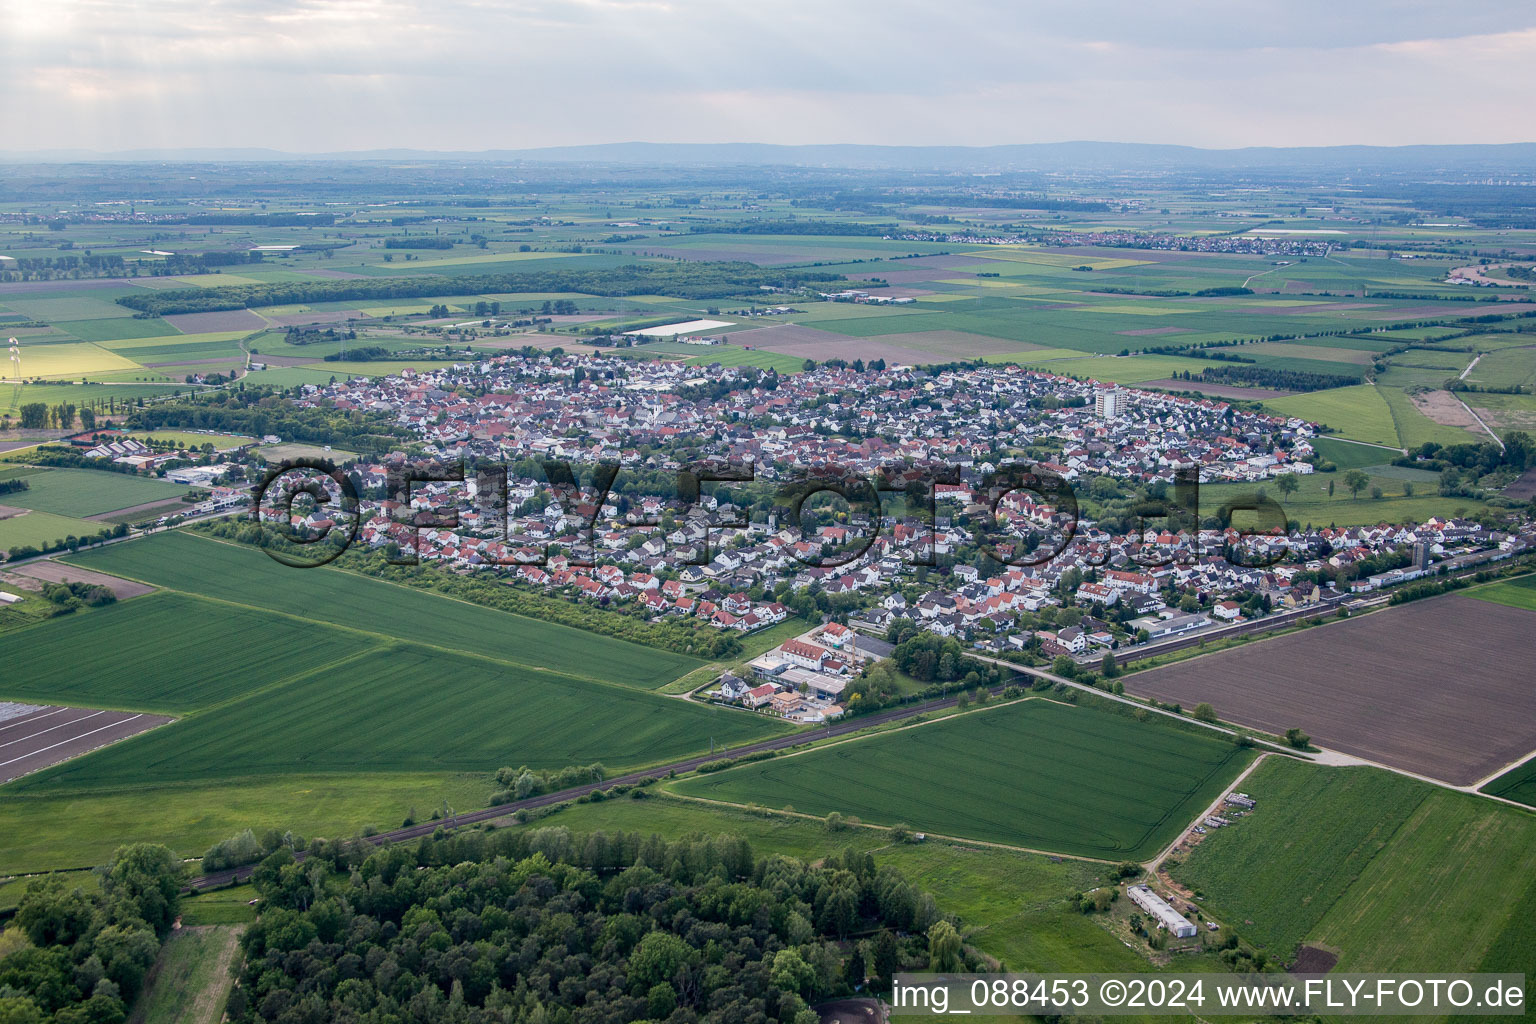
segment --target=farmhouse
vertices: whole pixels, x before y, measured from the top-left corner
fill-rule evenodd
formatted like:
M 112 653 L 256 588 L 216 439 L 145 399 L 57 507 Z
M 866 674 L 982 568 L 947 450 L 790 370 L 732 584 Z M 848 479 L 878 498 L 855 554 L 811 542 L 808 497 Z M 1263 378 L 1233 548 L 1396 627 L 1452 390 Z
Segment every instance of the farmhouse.
M 1178 938 L 1193 938 L 1197 933 L 1196 926 L 1180 914 L 1168 903 L 1146 885 L 1135 885 L 1128 888 L 1127 892 L 1131 900 L 1153 917 L 1161 928 L 1165 928 Z

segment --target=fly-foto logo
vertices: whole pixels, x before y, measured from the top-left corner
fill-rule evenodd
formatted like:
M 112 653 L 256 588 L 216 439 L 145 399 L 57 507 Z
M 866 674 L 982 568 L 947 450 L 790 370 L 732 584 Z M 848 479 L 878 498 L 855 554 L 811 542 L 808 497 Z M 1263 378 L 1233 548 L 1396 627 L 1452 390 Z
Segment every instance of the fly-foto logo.
M 938 567 L 938 503 L 944 488 L 961 489 L 969 498 L 968 535 L 979 553 L 1000 565 L 1017 568 L 1043 566 L 1070 553 L 1091 567 L 1106 564 L 1103 545 L 1076 544 L 1082 519 L 1078 496 L 1067 478 L 1036 463 L 1007 463 L 962 486 L 958 468 L 933 465 L 897 465 L 866 474 L 835 465 L 816 466 L 776 483 L 769 507 L 777 527 L 801 538 L 784 549 L 801 566 L 828 570 L 863 560 L 881 535 L 893 540 L 900 525 L 910 565 Z M 387 466 L 387 498 L 376 510 L 387 516 L 387 559 L 394 564 L 417 564 L 423 531 L 456 531 L 465 527 L 465 512 L 473 510 L 473 530 L 507 540 L 512 523 L 507 466 L 407 459 Z M 331 562 L 357 541 L 365 512 L 354 480 L 327 460 L 303 459 L 275 466 L 254 492 L 253 514 L 264 527 L 262 544 L 274 559 L 293 567 L 316 567 Z M 596 532 L 622 470 L 618 462 L 593 463 L 584 484 L 570 462 L 550 459 L 540 461 L 546 509 L 553 506 L 566 526 L 562 541 L 520 545 L 514 552 L 480 559 L 493 565 L 546 565 L 556 552 L 570 566 L 596 565 Z M 1141 503 L 1131 510 L 1129 536 L 1138 539 L 1137 564 L 1149 568 L 1202 557 L 1199 471 L 1179 470 L 1162 498 Z M 1218 551 L 1248 569 L 1279 563 L 1286 551 L 1276 545 L 1240 556 L 1247 538 L 1284 535 L 1288 522 L 1279 504 L 1259 490 L 1211 510 L 1219 523 L 1230 524 L 1235 513 L 1250 512 L 1253 526 L 1223 528 Z M 756 465 L 698 462 L 676 470 L 674 522 L 702 509 L 704 484 L 756 484 Z M 729 518 L 712 518 L 677 565 L 707 565 L 724 549 L 726 534 L 751 528 L 748 516 L 739 510 Z M 807 506 L 818 496 L 837 502 L 845 527 L 821 528 Z M 630 515 L 614 527 L 641 534 L 665 533 L 662 517 Z M 423 492 L 456 489 L 460 500 L 440 509 L 415 507 Z M 888 502 L 899 501 L 903 516 L 886 515 Z

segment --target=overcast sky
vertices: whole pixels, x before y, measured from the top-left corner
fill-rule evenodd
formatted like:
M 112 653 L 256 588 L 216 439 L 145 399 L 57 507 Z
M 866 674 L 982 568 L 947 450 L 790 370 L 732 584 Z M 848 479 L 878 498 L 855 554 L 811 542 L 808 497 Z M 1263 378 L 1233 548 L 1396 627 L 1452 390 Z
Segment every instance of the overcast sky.
M 1164 142 L 1205 146 L 1446 143 L 1536 141 L 1536 4 L 1526 0 L 1162 0 L 319 0 L 0 0 L 0 150 L 258 146 L 303 151 L 405 147 L 476 150 L 617 141 L 933 144 L 993 144 L 1077 140 Z

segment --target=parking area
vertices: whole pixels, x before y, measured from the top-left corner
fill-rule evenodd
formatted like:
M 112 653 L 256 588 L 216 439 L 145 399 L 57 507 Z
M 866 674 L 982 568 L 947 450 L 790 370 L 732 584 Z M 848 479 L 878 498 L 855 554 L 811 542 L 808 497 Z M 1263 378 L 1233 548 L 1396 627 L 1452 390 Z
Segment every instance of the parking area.
M 42 706 L 0 702 L 0 785 L 26 774 L 45 768 L 172 721 L 171 716 L 56 706 Z

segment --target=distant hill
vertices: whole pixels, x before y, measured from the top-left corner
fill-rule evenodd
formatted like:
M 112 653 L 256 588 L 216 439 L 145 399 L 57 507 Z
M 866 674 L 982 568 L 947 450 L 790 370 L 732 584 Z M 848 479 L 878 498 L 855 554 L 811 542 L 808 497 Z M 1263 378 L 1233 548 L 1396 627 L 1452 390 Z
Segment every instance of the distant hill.
M 778 166 L 945 171 L 1221 170 L 1266 169 L 1424 173 L 1436 171 L 1529 174 L 1536 170 L 1536 143 L 1488 145 L 1353 146 L 1217 149 L 1170 145 L 1081 141 L 980 147 L 837 145 L 780 145 L 756 143 L 658 143 L 636 142 L 475 152 L 398 149 L 318 153 L 293 153 L 261 148 L 140 150 L 111 152 L 68 150 L 0 153 L 0 161 L 33 163 L 123 161 L 248 162 L 335 160 L 431 161 L 440 160 L 541 163 L 576 163 L 655 166 Z

